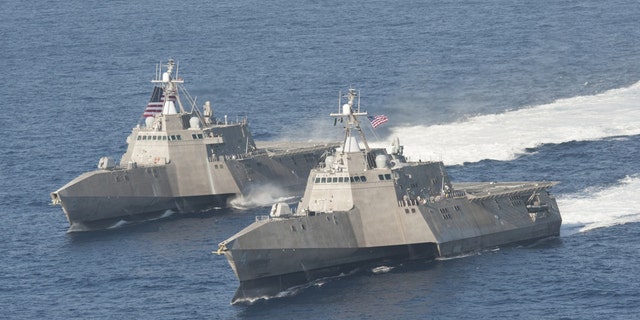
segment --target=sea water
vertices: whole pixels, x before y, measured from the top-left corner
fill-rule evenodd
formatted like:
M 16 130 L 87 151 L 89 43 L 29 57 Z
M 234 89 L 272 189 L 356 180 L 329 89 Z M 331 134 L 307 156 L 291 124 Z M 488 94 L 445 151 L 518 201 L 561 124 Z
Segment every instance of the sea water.
M 83 1 L 12 1 L 0 5 L 2 90 L 0 177 L 0 319 L 246 319 L 476 319 L 480 318 L 559 319 L 635 318 L 640 311 L 640 268 L 637 261 L 640 250 L 640 163 L 640 58 L 640 8 L 636 1 L 378 1 L 356 2 L 334 1 Z M 502 181 L 547 180 L 561 182 L 553 188 L 564 220 L 560 237 L 524 247 L 505 247 L 451 259 L 378 266 L 343 277 L 321 281 L 278 298 L 240 306 L 229 305 L 238 283 L 225 259 L 212 253 L 222 241 L 268 211 L 268 206 L 243 206 L 88 233 L 67 233 L 68 225 L 60 207 L 50 205 L 49 194 L 83 172 L 95 169 L 100 156 L 120 157 L 126 149 L 126 136 L 140 120 L 150 94 L 156 64 L 169 58 L 179 61 L 178 73 L 200 105 L 209 99 L 217 116 L 248 117 L 256 139 L 315 141 L 339 139 L 341 132 L 326 115 L 338 110 L 338 92 L 352 87 L 360 90 L 362 108 L 373 114 L 386 114 L 390 121 L 367 134 L 374 146 L 386 146 L 397 136 L 412 160 L 442 160 L 455 181 Z

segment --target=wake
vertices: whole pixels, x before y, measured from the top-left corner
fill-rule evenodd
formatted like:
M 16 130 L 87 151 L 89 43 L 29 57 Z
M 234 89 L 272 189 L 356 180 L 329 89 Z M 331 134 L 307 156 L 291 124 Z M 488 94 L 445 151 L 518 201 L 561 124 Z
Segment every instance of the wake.
M 603 139 L 609 137 L 635 135 L 640 134 L 640 82 L 626 88 L 615 89 L 596 95 L 575 97 L 561 100 L 548 104 L 496 114 L 480 115 L 458 122 L 440 125 L 426 126 L 397 127 L 391 128 L 390 139 L 398 136 L 412 160 L 441 160 L 447 165 L 463 164 L 465 162 L 475 162 L 485 159 L 512 160 L 530 148 L 544 144 Z M 378 147 L 386 147 L 391 144 L 390 140 L 383 143 L 373 143 Z
M 240 210 L 245 210 L 262 207 L 267 207 L 279 202 L 293 202 L 297 197 L 282 189 L 274 185 L 263 185 L 259 186 L 256 186 L 245 195 L 240 195 L 230 200 L 229 204 L 232 208 Z
M 640 175 L 634 175 L 620 180 L 619 184 L 603 189 L 596 190 L 589 188 L 577 194 L 556 197 L 563 220 L 561 231 L 561 236 L 571 235 L 575 233 L 589 231 L 597 228 L 608 227 L 633 222 L 640 222 L 640 198 L 636 196 L 640 191 Z

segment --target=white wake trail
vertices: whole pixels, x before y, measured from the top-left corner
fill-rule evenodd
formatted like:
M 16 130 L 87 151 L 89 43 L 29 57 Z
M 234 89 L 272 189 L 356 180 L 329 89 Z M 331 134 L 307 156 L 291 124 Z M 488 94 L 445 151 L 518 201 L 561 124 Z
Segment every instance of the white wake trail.
M 278 202 L 290 202 L 298 197 L 291 195 L 281 188 L 275 185 L 262 185 L 255 187 L 246 194 L 242 195 L 230 200 L 229 204 L 235 209 L 244 210 L 261 207 L 265 207 L 270 206 Z
M 587 189 L 577 194 L 562 196 L 558 196 L 557 200 L 563 220 L 563 224 L 561 230 L 561 235 L 568 235 L 589 230 L 632 222 L 640 222 L 640 197 L 637 196 L 640 191 L 640 176 L 635 175 L 621 180 L 619 184 L 605 189 L 597 190 Z
M 564 99 L 548 104 L 495 114 L 476 116 L 460 122 L 439 125 L 427 126 L 393 127 L 390 138 L 398 137 L 412 160 L 441 160 L 448 165 L 461 164 L 465 162 L 476 162 L 484 159 L 511 160 L 529 148 L 549 143 L 560 143 L 570 141 L 596 140 L 608 137 L 640 134 L 640 81 L 630 87 L 610 90 L 601 94 Z M 375 144 L 378 148 L 390 145 L 390 141 Z

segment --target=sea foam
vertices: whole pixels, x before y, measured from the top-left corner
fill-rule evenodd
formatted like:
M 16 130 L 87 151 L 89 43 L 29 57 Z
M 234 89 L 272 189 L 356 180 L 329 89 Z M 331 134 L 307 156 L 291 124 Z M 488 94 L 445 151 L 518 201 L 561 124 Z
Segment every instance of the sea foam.
M 563 224 L 561 230 L 561 235 L 569 235 L 579 232 L 583 232 L 598 228 L 605 227 L 633 222 L 640 222 L 640 198 L 636 197 L 640 190 L 640 175 L 633 175 L 620 180 L 618 184 L 604 188 L 597 189 L 589 188 L 575 194 L 564 195 L 560 195 L 557 200 L 563 220 Z
M 461 164 L 465 162 L 476 162 L 484 159 L 511 160 L 526 152 L 526 148 L 532 148 L 543 144 L 595 140 L 609 137 L 635 135 L 640 134 L 640 110 L 637 106 L 640 99 L 640 81 L 629 87 L 610 90 L 597 95 L 581 96 L 558 100 L 552 103 L 499 113 L 475 116 L 458 122 L 438 125 L 425 126 L 393 127 L 388 141 L 381 143 L 371 143 L 377 147 L 388 147 L 393 137 L 399 137 L 402 144 L 412 160 L 441 160 L 447 165 Z

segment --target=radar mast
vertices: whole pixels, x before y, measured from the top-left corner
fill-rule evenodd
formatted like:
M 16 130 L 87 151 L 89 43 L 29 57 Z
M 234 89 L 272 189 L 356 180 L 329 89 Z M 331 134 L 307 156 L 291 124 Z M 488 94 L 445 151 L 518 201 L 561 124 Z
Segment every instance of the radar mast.
M 352 133 L 353 129 L 357 130 L 365 148 L 367 155 L 370 151 L 367 141 L 358 119 L 359 116 L 367 116 L 367 111 L 360 111 L 360 94 L 356 89 L 350 88 L 344 96 L 340 92 L 338 105 L 340 113 L 331 113 L 330 116 L 336 119 L 336 123 L 339 117 L 340 122 L 344 122 L 346 117 L 345 134 L 342 149 L 342 154 L 346 151 L 353 151 L 352 149 L 347 150 L 347 145 L 353 148 L 353 142 L 359 148 L 356 137 Z M 347 98 L 347 103 L 342 106 L 341 102 L 342 97 Z M 356 107 L 354 108 L 356 98 L 358 99 Z

